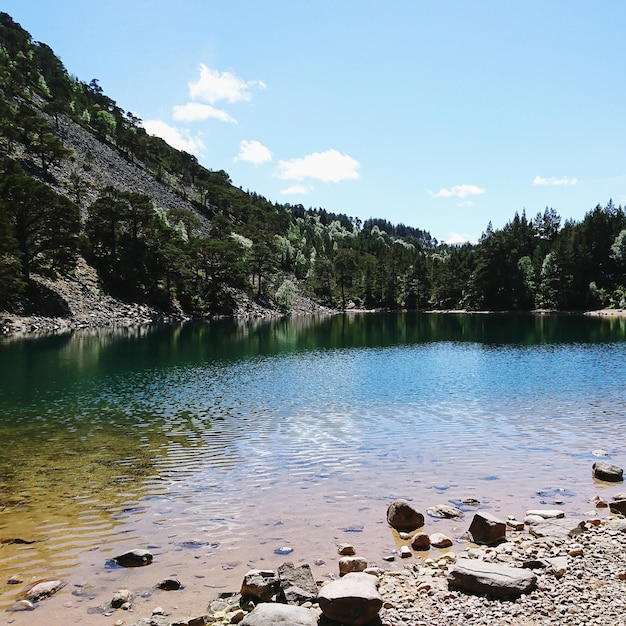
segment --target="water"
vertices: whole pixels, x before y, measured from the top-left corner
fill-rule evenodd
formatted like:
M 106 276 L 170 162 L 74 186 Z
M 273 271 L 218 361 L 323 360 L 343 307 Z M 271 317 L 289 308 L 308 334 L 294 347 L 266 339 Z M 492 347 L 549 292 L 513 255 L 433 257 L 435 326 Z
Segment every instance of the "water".
M 209 324 L 78 333 L 0 342 L 0 569 L 0 611 L 15 602 L 16 588 L 3 584 L 11 574 L 26 580 L 63 575 L 75 590 L 89 580 L 90 594 L 76 594 L 75 605 L 94 603 L 131 573 L 112 573 L 105 562 L 121 550 L 150 546 L 162 577 L 174 573 L 207 589 L 237 588 L 248 567 L 274 567 L 286 559 L 273 551 L 289 545 L 294 562 L 320 562 L 318 576 L 336 571 L 335 544 L 344 541 L 361 544 L 360 553 L 374 563 L 394 548 L 394 538 L 384 522 L 386 507 L 395 497 L 411 498 L 419 509 L 474 496 L 485 509 L 502 516 L 557 503 L 573 516 L 594 508 L 586 501 L 598 492 L 607 498 L 618 488 L 595 483 L 590 475 L 594 449 L 604 449 L 620 467 L 626 464 L 622 443 L 626 416 L 626 319 L 474 315 L 368 314 L 243 323 L 226 321 Z M 470 519 L 454 523 L 428 519 L 426 532 L 444 531 L 460 537 Z M 155 585 L 155 570 L 149 575 L 133 571 L 135 584 Z

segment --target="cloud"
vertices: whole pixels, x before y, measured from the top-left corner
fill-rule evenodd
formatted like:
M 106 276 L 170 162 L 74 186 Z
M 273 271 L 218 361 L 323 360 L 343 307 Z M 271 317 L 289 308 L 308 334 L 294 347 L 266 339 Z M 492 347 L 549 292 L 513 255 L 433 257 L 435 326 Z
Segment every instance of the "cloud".
M 239 153 L 235 160 L 247 162 L 258 165 L 268 162 L 272 160 L 272 153 L 266 146 L 255 140 L 244 140 L 240 142 Z
M 544 178 L 536 175 L 532 183 L 535 186 L 539 185 L 562 186 L 566 186 L 575 185 L 579 182 L 576 178 L 571 178 L 564 176 L 558 179 L 554 177 L 548 178 Z
M 223 72 L 210 68 L 203 64 L 200 64 L 200 78 L 195 82 L 189 83 L 189 94 L 192 99 L 208 103 L 212 105 L 221 100 L 231 103 L 251 100 L 251 95 L 249 89 L 252 87 L 266 88 L 266 84 L 261 81 L 245 81 L 234 74 L 230 72 Z
M 466 243 L 473 243 L 473 238 L 469 235 L 465 234 L 461 234 L 454 232 L 452 232 L 445 241 L 446 244 L 451 245 L 462 245 Z
M 304 195 L 308 193 L 313 189 L 309 186 L 299 185 L 295 185 L 280 191 L 280 194 L 285 195 Z
M 461 184 L 463 185 L 456 185 L 448 189 L 441 188 L 438 192 L 433 192 L 429 190 L 428 193 L 434 198 L 448 198 L 453 197 L 464 198 L 473 195 L 479 195 L 485 193 L 486 190 L 475 185 Z
M 336 150 L 330 149 L 323 152 L 315 152 L 304 157 L 288 160 L 282 160 L 278 162 L 279 171 L 277 175 L 280 179 L 301 181 L 307 178 L 315 179 L 325 182 L 337 182 L 359 178 L 358 170 L 360 166 L 359 162 L 348 155 L 342 154 Z
M 210 118 L 232 123 L 237 121 L 226 112 L 210 105 L 197 102 L 190 102 L 184 105 L 175 105 L 173 108 L 173 119 L 177 121 L 186 121 L 191 122 L 198 121 L 202 121 Z
M 160 137 L 164 140 L 171 146 L 176 149 L 185 151 L 189 153 L 200 153 L 204 150 L 205 146 L 200 137 L 191 137 L 187 131 L 180 130 L 160 120 L 143 120 L 143 126 L 148 134 Z

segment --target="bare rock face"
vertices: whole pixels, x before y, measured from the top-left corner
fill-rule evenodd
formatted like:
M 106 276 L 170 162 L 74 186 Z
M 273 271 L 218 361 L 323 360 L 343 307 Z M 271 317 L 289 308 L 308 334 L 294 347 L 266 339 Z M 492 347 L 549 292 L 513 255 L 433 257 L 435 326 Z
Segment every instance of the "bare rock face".
M 270 602 L 275 595 L 280 591 L 280 581 L 276 574 L 273 570 L 264 570 L 254 569 L 249 571 L 245 574 L 240 593 L 242 597 L 253 598 L 262 602 Z
M 398 499 L 391 503 L 387 511 L 387 521 L 391 527 L 398 531 L 405 532 L 412 532 L 424 526 L 424 518 L 423 514 L 419 512 L 408 502 L 402 499 Z
M 303 607 L 272 603 L 268 603 L 259 605 L 252 611 L 240 622 L 241 626 L 272 626 L 276 625 L 293 626 L 317 626 L 319 615 L 317 611 L 311 610 Z
M 475 514 L 471 524 L 469 530 L 474 542 L 478 544 L 491 545 L 496 545 L 506 539 L 506 523 L 491 514 L 484 512 L 480 512 Z
M 496 598 L 519 596 L 532 590 L 535 586 L 537 578 L 533 573 L 526 569 L 511 567 L 473 559 L 459 559 L 448 575 L 448 584 L 450 588 L 457 588 L 471 593 L 482 594 Z
M 378 591 L 377 586 L 378 579 L 374 576 L 364 573 L 349 573 L 340 579 L 333 581 L 326 585 L 320 590 L 318 598 L 320 607 L 325 617 L 340 623 L 352 626 L 362 626 L 375 619 L 383 604 L 382 598 Z
M 603 461 L 597 461 L 592 465 L 594 478 L 608 482 L 621 482 L 623 479 L 623 469 L 613 464 Z

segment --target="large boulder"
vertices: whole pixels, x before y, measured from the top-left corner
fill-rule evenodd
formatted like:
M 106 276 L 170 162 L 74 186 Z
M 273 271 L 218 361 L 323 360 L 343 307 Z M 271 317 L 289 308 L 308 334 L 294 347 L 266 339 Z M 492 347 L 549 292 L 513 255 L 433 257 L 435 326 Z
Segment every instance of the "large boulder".
M 610 503 L 610 508 L 611 512 L 622 515 L 626 515 L 626 500 L 617 500 Z
M 585 528 L 585 522 L 568 519 L 546 519 L 543 521 L 529 527 L 529 532 L 537 538 L 546 541 L 561 541 L 579 534 L 583 532 Z
M 272 626 L 282 624 L 286 626 L 317 626 L 319 615 L 317 611 L 301 607 L 282 604 L 269 603 L 260 604 L 243 619 L 240 623 L 241 626 Z
M 621 482 L 623 479 L 623 469 L 615 465 L 605 461 L 597 461 L 592 465 L 594 478 L 607 482 Z
M 383 603 L 382 598 L 377 589 L 378 580 L 375 576 L 364 573 L 348 573 L 344 577 L 326 584 L 320 591 L 318 597 L 319 606 L 325 617 L 340 623 L 352 626 L 362 626 L 373 620 L 378 614 Z
M 519 596 L 532 590 L 536 583 L 537 577 L 529 570 L 490 563 L 475 559 L 460 558 L 448 573 L 448 584 L 450 588 L 454 588 L 469 592 L 496 598 Z
M 506 523 L 498 518 L 486 512 L 479 512 L 475 514 L 469 529 L 471 535 L 474 542 L 478 544 L 491 545 L 495 545 L 506 540 Z
M 407 501 L 399 498 L 390 504 L 387 511 L 387 521 L 390 526 L 396 530 L 402 532 L 412 532 L 424 526 L 424 518 L 423 514 L 419 512 Z
M 245 574 L 240 592 L 242 597 L 247 598 L 253 598 L 262 602 L 269 602 L 280 590 L 280 581 L 276 574 L 273 570 L 266 570 L 252 569 Z
M 291 563 L 286 563 L 278 567 L 278 576 L 280 584 L 280 595 L 282 600 L 291 605 L 298 605 L 308 601 L 312 601 L 317 598 L 318 588 L 313 576 L 309 564 L 304 564 L 297 567 Z

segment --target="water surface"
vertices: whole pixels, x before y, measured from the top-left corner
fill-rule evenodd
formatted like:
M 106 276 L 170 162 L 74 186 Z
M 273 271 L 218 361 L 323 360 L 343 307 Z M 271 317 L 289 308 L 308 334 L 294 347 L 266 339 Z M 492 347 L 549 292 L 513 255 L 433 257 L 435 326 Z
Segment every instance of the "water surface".
M 0 572 L 28 579 L 63 575 L 77 588 L 89 579 L 94 599 L 132 574 L 136 583 L 154 586 L 156 573 L 115 573 L 105 563 L 119 550 L 149 546 L 164 577 L 175 573 L 209 589 L 236 588 L 249 567 L 274 567 L 286 559 L 273 551 L 290 545 L 294 562 L 326 561 L 315 572 L 319 578 L 336 571 L 335 544 L 346 540 L 360 545 L 360 552 L 374 564 L 396 546 L 384 520 L 387 504 L 397 497 L 412 499 L 419 509 L 472 497 L 501 517 L 556 502 L 574 516 L 593 508 L 586 501 L 598 492 L 608 498 L 616 488 L 596 483 L 591 478 L 592 450 L 605 449 L 611 461 L 624 467 L 623 435 L 626 422 L 626 320 L 582 317 L 425 314 L 400 313 L 355 315 L 241 323 L 232 322 L 90 332 L 0 342 Z M 459 537 L 469 525 L 472 508 L 461 522 L 427 521 L 426 532 L 444 531 Z M 0 580 L 0 610 L 14 602 L 16 590 Z

